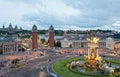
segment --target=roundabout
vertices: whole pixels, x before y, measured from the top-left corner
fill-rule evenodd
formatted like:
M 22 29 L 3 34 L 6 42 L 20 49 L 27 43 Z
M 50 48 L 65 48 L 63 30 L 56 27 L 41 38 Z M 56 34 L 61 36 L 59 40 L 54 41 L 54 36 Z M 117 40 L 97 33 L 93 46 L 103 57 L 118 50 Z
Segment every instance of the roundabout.
M 82 61 L 83 59 L 83 57 L 79 57 L 81 58 L 70 58 L 55 62 L 52 66 L 53 66 L 53 70 L 58 74 L 59 74 L 64 77 L 119 77 L 120 75 L 120 69 L 119 67 L 119 71 L 116 72 L 112 74 L 98 74 L 100 75 L 96 74 L 91 74 L 80 72 L 78 72 L 75 68 L 71 68 L 71 64 L 69 64 L 73 61 Z M 105 59 L 103 60 L 108 61 L 115 65 L 116 65 L 120 67 L 120 62 L 118 61 Z
M 102 58 L 99 54 L 99 50 L 98 52 L 99 47 L 98 42 L 99 44 L 99 38 L 95 37 L 89 37 L 91 38 L 87 38 L 88 44 L 88 54 L 86 55 L 83 56 L 85 57 L 77 58 L 70 58 L 63 60 L 57 62 L 53 64 L 53 68 L 55 72 L 56 70 L 56 72 L 64 77 L 98 77 L 96 76 L 101 77 L 120 77 L 120 62 L 119 62 L 115 60 L 104 58 Z

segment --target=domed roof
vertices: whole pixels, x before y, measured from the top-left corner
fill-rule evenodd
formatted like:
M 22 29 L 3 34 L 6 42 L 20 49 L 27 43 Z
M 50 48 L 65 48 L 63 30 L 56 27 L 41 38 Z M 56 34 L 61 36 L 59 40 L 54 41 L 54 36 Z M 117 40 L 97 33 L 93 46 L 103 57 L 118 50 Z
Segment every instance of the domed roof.
M 49 29 L 49 32 L 54 32 L 54 27 L 51 25 Z
M 68 41 L 67 38 L 64 38 L 64 41 Z
M 10 22 L 9 27 L 11 30 L 12 28 L 12 24 Z
M 17 38 L 16 37 L 15 41 L 21 41 L 21 39 Z
M 15 29 L 18 29 L 17 25 L 16 24 Z
M 109 37 L 107 38 L 105 39 L 107 40 L 113 40 L 113 38 Z
M 36 25 L 33 25 L 32 30 L 32 32 L 37 32 L 38 30 Z

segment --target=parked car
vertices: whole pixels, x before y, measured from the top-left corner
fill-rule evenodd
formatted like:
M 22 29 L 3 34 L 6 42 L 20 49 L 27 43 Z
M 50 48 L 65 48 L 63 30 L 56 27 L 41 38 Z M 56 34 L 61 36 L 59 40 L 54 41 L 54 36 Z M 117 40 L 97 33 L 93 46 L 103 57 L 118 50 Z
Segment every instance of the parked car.
M 59 76 L 53 73 L 50 73 L 50 76 L 53 77 L 59 77 Z
M 70 55 L 68 55 L 64 57 L 69 58 L 70 58 Z

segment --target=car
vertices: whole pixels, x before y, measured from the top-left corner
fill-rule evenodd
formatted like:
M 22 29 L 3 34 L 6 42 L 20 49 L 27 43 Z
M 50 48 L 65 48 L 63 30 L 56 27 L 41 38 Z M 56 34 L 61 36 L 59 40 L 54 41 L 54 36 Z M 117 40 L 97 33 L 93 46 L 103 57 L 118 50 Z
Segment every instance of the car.
M 49 59 L 47 60 L 50 62 L 53 60 Z
M 66 55 L 68 56 L 65 56 L 65 58 L 70 58 L 70 55 Z
M 74 55 L 74 57 L 78 57 L 78 55 Z
M 61 53 L 57 53 L 55 54 L 59 56 L 60 54 Z
M 53 73 L 50 73 L 50 76 L 53 77 L 59 77 L 59 76 Z
M 79 54 L 79 56 L 83 56 L 83 54 Z
M 102 57 L 105 57 L 105 55 L 102 55 Z

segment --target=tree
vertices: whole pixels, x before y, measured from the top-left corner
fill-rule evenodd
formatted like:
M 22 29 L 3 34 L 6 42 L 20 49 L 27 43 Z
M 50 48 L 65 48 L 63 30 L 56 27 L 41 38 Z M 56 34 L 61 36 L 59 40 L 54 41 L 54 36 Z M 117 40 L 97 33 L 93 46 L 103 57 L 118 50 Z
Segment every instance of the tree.
M 17 65 L 15 64 L 19 63 L 19 59 L 14 59 L 14 61 L 13 59 L 11 63 Z
M 56 42 L 56 47 L 61 47 L 61 42 L 59 41 Z
M 25 50 L 25 48 L 22 48 L 23 53 Z
M 42 45 L 43 44 L 47 41 L 43 38 L 41 40 Z

